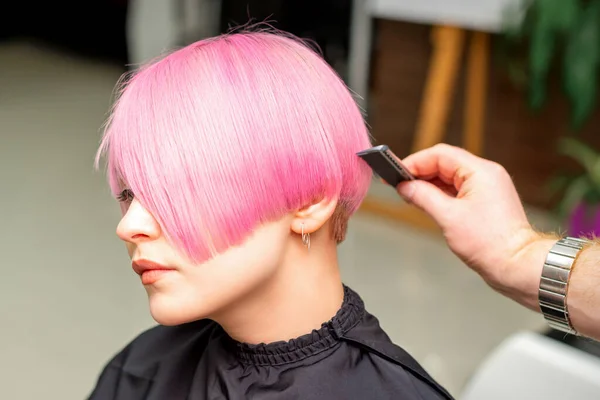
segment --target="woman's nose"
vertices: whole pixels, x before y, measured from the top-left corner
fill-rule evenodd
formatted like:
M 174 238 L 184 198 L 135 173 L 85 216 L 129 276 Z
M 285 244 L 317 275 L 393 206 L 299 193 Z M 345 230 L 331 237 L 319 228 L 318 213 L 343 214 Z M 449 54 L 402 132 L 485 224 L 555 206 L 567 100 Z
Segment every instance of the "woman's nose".
M 119 223 L 116 232 L 120 239 L 126 242 L 133 243 L 154 240 L 161 236 L 161 230 L 160 226 L 154 217 L 140 204 L 138 200 L 134 199 L 129 206 L 125 214 Z

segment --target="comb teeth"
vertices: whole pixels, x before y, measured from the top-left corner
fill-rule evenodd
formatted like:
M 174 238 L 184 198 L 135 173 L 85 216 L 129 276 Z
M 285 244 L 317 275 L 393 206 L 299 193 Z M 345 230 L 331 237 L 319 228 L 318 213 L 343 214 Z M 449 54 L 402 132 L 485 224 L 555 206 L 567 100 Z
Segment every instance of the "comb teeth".
M 394 157 L 390 155 L 388 150 L 387 150 L 383 152 L 383 153 L 388 160 L 392 163 L 403 176 L 406 179 L 412 180 L 413 179 L 405 170 L 395 159 Z
M 399 169 L 402 170 L 402 169 L 398 163 L 396 161 L 388 152 L 389 151 L 385 151 L 384 154 L 389 161 L 393 164 Z
M 386 151 L 384 153 L 387 159 L 400 171 L 406 176 L 406 175 L 404 172 L 404 168 L 400 166 L 394 158 Z

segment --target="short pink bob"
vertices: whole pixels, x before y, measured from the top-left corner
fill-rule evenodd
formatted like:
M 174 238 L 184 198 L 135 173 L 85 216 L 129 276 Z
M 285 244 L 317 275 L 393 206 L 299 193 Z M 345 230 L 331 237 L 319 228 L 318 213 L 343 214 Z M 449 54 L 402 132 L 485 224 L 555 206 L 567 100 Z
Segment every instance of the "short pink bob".
M 268 32 L 240 32 L 199 41 L 141 68 L 122 86 L 99 148 L 96 161 L 106 155 L 109 182 L 114 195 L 130 189 L 143 206 L 156 218 L 167 238 L 193 261 L 201 262 L 242 242 L 260 224 L 278 219 L 288 213 L 325 198 L 338 199 L 338 208 L 346 219 L 357 209 L 365 195 L 371 179 L 371 169 L 354 154 L 370 146 L 369 134 L 357 105 L 344 83 L 321 57 L 301 41 L 287 35 Z

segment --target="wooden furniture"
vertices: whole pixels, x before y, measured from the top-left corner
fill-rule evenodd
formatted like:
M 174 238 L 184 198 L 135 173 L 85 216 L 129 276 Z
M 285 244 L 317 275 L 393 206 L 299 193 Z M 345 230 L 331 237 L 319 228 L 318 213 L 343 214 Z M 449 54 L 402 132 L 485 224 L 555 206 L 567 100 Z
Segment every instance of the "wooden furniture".
M 456 84 L 456 79 L 467 34 L 464 29 L 452 26 L 434 26 L 432 32 L 433 55 L 430 61 L 430 65 L 421 107 L 421 112 L 415 136 L 413 151 L 422 150 L 444 141 L 444 133 Z M 488 70 L 489 46 L 488 34 L 483 32 L 474 32 L 468 50 L 467 73 L 463 143 L 466 149 L 476 154 L 482 154 L 483 132 L 483 124 L 485 116 L 485 106 Z
M 453 104 L 453 96 L 464 50 L 467 50 L 467 79 L 465 83 L 464 125 L 462 139 L 463 148 L 482 156 L 483 148 L 490 46 L 489 32 L 497 31 L 501 24 L 501 11 L 505 4 L 504 0 L 465 2 L 428 0 L 430 1 L 355 0 L 350 51 L 349 85 L 362 97 L 362 106 L 368 108 L 368 84 L 370 56 L 370 45 L 373 17 L 434 23 L 431 32 L 432 52 L 412 148 L 413 152 L 444 142 L 445 131 L 449 113 Z M 435 224 L 424 214 L 407 205 L 403 205 L 368 196 L 362 207 L 362 211 L 368 211 L 394 218 L 428 230 L 436 230 Z M 455 21 L 455 24 L 446 24 L 441 21 Z M 469 31 L 469 27 L 475 27 L 479 30 Z

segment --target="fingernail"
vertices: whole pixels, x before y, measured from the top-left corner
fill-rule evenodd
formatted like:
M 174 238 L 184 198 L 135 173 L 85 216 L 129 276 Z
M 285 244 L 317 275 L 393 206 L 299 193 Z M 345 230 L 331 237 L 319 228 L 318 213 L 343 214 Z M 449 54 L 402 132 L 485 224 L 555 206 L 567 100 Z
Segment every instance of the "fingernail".
M 404 200 L 408 202 L 412 202 L 413 197 L 415 193 L 416 187 L 414 183 L 415 182 L 410 181 L 408 182 L 404 182 L 400 184 L 397 188 L 397 190 L 400 195 Z

